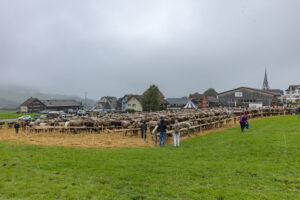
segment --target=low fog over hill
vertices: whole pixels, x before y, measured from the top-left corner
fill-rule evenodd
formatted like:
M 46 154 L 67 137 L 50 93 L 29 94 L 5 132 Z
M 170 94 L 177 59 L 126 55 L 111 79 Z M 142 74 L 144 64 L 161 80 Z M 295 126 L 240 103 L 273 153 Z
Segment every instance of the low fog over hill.
M 48 94 L 40 92 L 38 89 L 19 86 L 7 85 L 0 85 L 0 107 L 3 107 L 9 105 L 18 105 L 25 101 L 27 99 L 31 97 L 33 97 L 38 98 L 42 100 L 49 99 L 74 99 L 78 101 L 85 102 L 82 98 L 78 96 L 74 96 L 58 94 Z M 96 102 L 95 100 L 87 99 L 87 104 L 93 106 Z

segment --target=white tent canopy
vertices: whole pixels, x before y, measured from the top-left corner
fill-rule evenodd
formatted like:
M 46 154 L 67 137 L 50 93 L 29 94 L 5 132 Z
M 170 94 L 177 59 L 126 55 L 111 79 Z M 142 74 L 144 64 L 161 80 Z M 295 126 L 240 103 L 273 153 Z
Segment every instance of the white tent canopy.
M 189 101 L 184 107 L 184 109 L 197 109 L 198 107 L 191 101 Z

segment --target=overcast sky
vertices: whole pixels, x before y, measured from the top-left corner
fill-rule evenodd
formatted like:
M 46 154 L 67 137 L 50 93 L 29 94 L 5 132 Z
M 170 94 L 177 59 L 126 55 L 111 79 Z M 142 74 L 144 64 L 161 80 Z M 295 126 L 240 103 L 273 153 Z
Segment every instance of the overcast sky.
M 267 67 L 270 88 L 286 89 L 289 84 L 300 84 L 300 0 L 218 0 L 195 1 L 183 0 L 122 0 L 93 1 L 85 0 L 0 0 L 0 84 L 12 84 L 38 88 L 43 92 L 78 95 L 83 96 L 85 90 L 90 98 L 98 99 L 105 95 L 122 96 L 128 93 L 141 93 L 152 84 L 156 84 L 167 97 L 181 97 L 193 92 L 202 92 L 210 86 L 220 92 L 242 86 L 258 88 L 262 86 L 265 67 Z

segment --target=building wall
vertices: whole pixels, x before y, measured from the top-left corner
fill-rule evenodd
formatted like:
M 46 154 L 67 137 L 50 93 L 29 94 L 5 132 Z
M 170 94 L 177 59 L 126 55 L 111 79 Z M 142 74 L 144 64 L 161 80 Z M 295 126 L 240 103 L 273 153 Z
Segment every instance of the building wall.
M 27 112 L 30 113 L 38 113 L 42 110 L 45 110 L 46 109 L 45 105 L 40 102 L 41 101 L 35 100 L 37 101 L 34 101 L 26 106 L 23 107 L 28 107 L 27 108 Z M 22 108 L 24 109 L 26 108 Z
M 122 111 L 125 111 L 126 109 L 126 104 L 128 100 L 128 97 L 126 96 L 124 96 L 122 100 Z
M 22 112 L 27 113 L 28 111 L 28 107 L 26 106 L 21 106 L 20 108 L 20 112 Z
M 141 103 L 135 98 L 133 96 L 131 99 L 127 101 L 126 105 L 126 109 L 135 109 L 133 110 L 138 111 L 142 112 L 143 111 Z
M 260 103 L 260 101 L 263 105 L 264 106 L 271 106 L 273 98 L 273 95 L 269 95 L 261 93 L 262 92 L 246 89 L 242 88 L 244 89 L 235 90 L 231 92 L 224 94 L 222 94 L 218 96 L 220 103 L 224 105 L 225 106 L 235 107 L 238 103 L 239 102 L 243 103 L 244 105 L 249 106 L 249 103 Z
M 286 98 L 287 102 L 294 103 L 296 103 L 297 100 L 300 99 L 300 87 L 296 87 L 295 90 L 287 90 L 286 93 Z

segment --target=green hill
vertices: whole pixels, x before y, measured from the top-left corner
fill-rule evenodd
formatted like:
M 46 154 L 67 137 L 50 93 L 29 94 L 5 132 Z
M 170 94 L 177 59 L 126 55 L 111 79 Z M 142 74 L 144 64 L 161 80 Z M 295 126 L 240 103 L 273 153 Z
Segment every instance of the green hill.
M 115 199 L 122 200 L 153 199 L 168 200 L 172 199 L 237 200 L 256 200 L 269 199 L 276 200 L 291 199 L 300 200 L 300 131 L 299 126 L 300 120 L 297 115 L 259 120 L 250 123 L 250 131 L 241 133 L 239 127 L 234 128 L 191 139 L 181 143 L 180 148 L 174 148 L 171 144 L 165 148 L 137 148 L 103 149 L 55 147 L 24 145 L 13 142 L 0 142 L 0 184 L 1 190 L 0 199 Z

